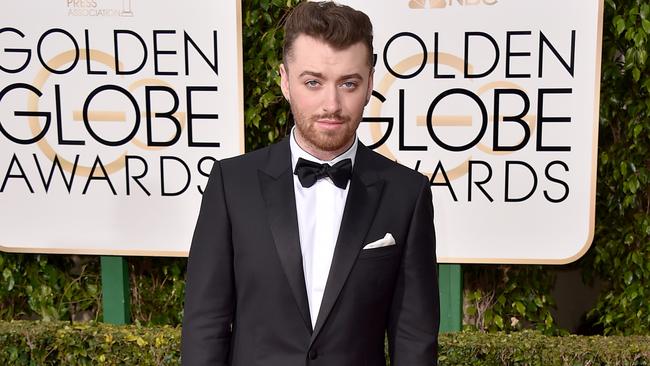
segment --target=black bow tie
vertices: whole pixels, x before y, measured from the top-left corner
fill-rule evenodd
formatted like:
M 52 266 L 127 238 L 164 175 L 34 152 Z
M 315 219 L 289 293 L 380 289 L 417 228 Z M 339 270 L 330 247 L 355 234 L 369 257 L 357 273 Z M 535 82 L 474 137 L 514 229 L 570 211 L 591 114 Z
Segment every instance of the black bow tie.
M 293 174 L 297 175 L 302 186 L 306 188 L 313 186 L 318 180 L 325 177 L 329 177 L 336 186 L 341 189 L 345 189 L 350 178 L 352 170 L 352 163 L 351 159 L 345 159 L 338 162 L 332 166 L 326 163 L 322 164 L 301 158 L 299 158 Z

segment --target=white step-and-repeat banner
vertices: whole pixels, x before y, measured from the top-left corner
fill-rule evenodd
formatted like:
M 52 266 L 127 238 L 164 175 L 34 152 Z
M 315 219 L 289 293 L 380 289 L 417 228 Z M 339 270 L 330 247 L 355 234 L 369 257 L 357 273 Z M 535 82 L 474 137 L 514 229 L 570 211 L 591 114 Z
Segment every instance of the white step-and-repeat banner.
M 30 1 L 2 8 L 0 37 L 0 249 L 8 251 L 102 254 L 187 255 L 203 191 L 214 160 L 244 153 L 240 1 L 71 0 L 67 1 Z
M 373 22 L 376 59 L 374 96 L 366 110 L 360 133 L 362 141 L 384 155 L 432 177 L 438 260 L 453 263 L 542 263 L 557 264 L 571 262 L 586 252 L 593 238 L 594 222 L 602 20 L 603 0 L 412 0 L 390 1 L 346 0 L 341 2 L 367 12 Z

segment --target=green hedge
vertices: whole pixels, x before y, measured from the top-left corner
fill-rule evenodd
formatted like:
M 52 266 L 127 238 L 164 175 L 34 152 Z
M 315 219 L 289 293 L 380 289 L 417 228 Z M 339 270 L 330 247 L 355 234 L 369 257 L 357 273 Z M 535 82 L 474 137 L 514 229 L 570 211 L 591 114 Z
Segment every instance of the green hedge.
M 14 321 L 12 322 L 0 322 L 0 365 L 118 365 L 178 365 L 180 354 L 180 328 L 167 326 L 152 327 L 130 326 L 115 326 L 102 323 L 88 322 L 80 323 L 54 322 Z
M 179 365 L 180 327 L 162 327 L 114 326 L 91 322 L 84 323 L 15 321 L 11 322 L 0 322 L 0 365 L 115 365 L 119 364 L 138 365 Z M 535 331 L 523 331 L 508 334 L 500 332 L 496 333 L 464 332 L 440 335 L 440 365 L 541 365 L 545 366 L 604 365 L 650 365 L 650 336 L 619 337 L 585 337 L 575 336 L 557 337 L 547 336 Z
M 501 332 L 493 333 L 467 332 L 442 335 L 440 342 L 440 365 L 522 365 L 547 366 L 608 365 L 613 366 L 650 365 L 650 336 L 612 336 L 608 337 L 600 336 L 547 336 L 535 331 L 526 330 L 521 332 L 505 333 Z

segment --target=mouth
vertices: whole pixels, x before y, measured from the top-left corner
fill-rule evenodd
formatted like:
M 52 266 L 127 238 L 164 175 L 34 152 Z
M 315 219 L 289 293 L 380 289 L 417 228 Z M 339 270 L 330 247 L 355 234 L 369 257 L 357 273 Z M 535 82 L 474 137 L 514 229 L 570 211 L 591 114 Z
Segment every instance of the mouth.
M 315 121 L 322 124 L 334 125 L 343 124 L 344 122 L 343 120 L 339 119 L 320 118 Z
M 318 123 L 325 124 L 330 124 L 334 125 L 339 124 L 343 124 L 347 122 L 349 118 L 345 115 L 336 113 L 334 114 L 325 114 L 315 115 L 313 116 L 313 120 Z
M 329 133 L 333 133 L 337 132 L 341 130 L 345 124 L 345 122 L 343 119 L 321 118 L 315 119 L 316 125 L 323 132 Z

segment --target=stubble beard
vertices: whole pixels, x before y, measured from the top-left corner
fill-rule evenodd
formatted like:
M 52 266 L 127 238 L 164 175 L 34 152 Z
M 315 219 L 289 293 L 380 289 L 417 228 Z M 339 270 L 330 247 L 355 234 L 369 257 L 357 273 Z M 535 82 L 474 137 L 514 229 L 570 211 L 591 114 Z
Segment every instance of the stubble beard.
M 310 148 L 326 152 L 344 151 L 351 143 L 356 133 L 356 129 L 352 125 L 351 118 L 340 114 L 326 115 L 328 114 L 307 116 L 291 107 L 292 113 L 294 117 L 297 131 L 303 139 L 309 145 L 303 148 Z M 317 120 L 322 118 L 337 119 L 343 121 L 343 130 L 339 131 L 325 131 L 316 129 Z

